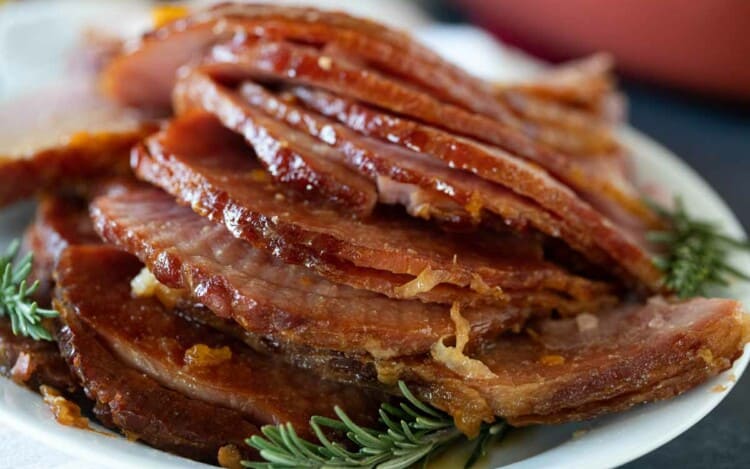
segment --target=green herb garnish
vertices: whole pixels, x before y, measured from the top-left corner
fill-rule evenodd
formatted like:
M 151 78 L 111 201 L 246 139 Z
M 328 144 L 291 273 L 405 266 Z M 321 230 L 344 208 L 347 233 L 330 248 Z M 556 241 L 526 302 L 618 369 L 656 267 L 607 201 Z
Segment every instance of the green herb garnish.
M 30 252 L 14 265 L 14 260 L 18 252 L 20 244 L 17 239 L 10 244 L 4 255 L 0 256 L 0 270 L 2 277 L 0 284 L 0 316 L 6 316 L 10 318 L 13 334 L 22 335 L 37 340 L 53 340 L 50 334 L 43 326 L 41 321 L 45 318 L 57 317 L 58 313 L 53 310 L 39 308 L 36 303 L 29 298 L 38 288 L 38 280 L 28 287 L 26 280 L 32 268 L 33 256 Z
M 671 229 L 663 231 L 653 231 L 648 233 L 648 240 L 664 249 L 664 254 L 657 257 L 654 262 L 665 273 L 665 285 L 680 297 L 685 298 L 705 294 L 707 287 L 714 285 L 728 286 L 732 277 L 750 280 L 748 276 L 728 263 L 729 254 L 736 250 L 750 250 L 750 243 L 732 238 L 722 233 L 720 228 L 714 224 L 706 221 L 693 219 L 687 213 L 681 198 L 675 198 L 675 209 L 670 211 L 651 203 L 653 207 L 669 224 Z
M 399 382 L 399 387 L 405 400 L 398 405 L 382 403 L 379 412 L 382 429 L 372 429 L 359 426 L 350 419 L 342 409 L 335 407 L 338 420 L 317 416 L 311 418 L 310 425 L 320 444 L 311 443 L 298 436 L 291 424 L 265 426 L 261 429 L 263 436 L 256 435 L 246 440 L 247 444 L 259 451 L 265 462 L 242 461 L 243 466 L 255 469 L 306 468 L 358 468 L 403 469 L 426 463 L 449 445 L 465 439 L 465 435 L 457 428 L 449 415 L 417 399 L 403 382 Z M 483 424 L 472 453 L 464 467 L 469 467 L 485 454 L 490 439 L 502 437 L 508 427 L 505 421 L 493 424 Z M 330 440 L 326 435 L 326 429 L 344 432 L 356 449 Z

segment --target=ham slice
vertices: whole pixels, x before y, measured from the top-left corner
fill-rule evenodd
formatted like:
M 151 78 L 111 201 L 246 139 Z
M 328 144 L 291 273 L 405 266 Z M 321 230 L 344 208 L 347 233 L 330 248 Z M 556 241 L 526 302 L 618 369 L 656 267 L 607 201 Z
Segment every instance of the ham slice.
M 160 282 L 170 287 L 184 289 L 191 293 L 195 301 L 204 304 L 221 317 L 232 318 L 249 331 L 279 341 L 287 341 L 308 346 L 355 353 L 368 353 L 376 357 L 408 355 L 426 351 L 439 337 L 453 332 L 447 306 L 411 300 L 393 300 L 381 295 L 329 282 L 304 267 L 289 265 L 231 236 L 225 229 L 177 205 L 165 194 L 151 189 L 100 198 L 94 202 L 92 211 L 97 228 L 105 239 L 139 256 Z M 467 310 L 466 314 L 476 336 L 485 336 L 521 324 L 526 315 L 521 308 L 509 306 L 503 309 L 486 307 Z
M 544 320 L 529 326 L 527 335 L 508 336 L 468 356 L 486 365 L 493 376 L 477 379 L 453 373 L 438 372 L 434 364 L 409 367 L 410 371 L 426 382 L 439 383 L 445 379 L 449 388 L 462 385 L 476 390 L 497 415 L 505 418 L 513 425 L 552 423 L 591 418 L 602 414 L 620 411 L 641 403 L 674 397 L 728 368 L 742 354 L 744 345 L 750 340 L 750 323 L 739 302 L 732 300 L 699 298 L 673 303 L 655 297 L 644 305 L 625 306 L 584 321 L 580 319 Z
M 284 123 L 255 109 L 247 107 L 238 111 L 242 101 L 217 87 L 202 86 L 198 82 L 196 93 L 189 93 L 222 115 L 225 124 L 242 135 L 253 148 L 256 155 L 273 179 L 292 187 L 308 198 L 312 195 L 322 199 L 350 207 L 360 216 L 369 215 L 374 208 L 377 198 L 375 184 L 357 171 L 347 167 L 336 150 L 304 133 L 295 130 Z M 182 112 L 192 104 L 184 101 L 179 108 Z
M 245 438 L 259 433 L 259 429 L 238 412 L 189 398 L 166 388 L 142 373 L 126 366 L 111 353 L 98 339 L 94 331 L 76 318 L 74 309 L 60 307 L 66 324 L 57 335 L 62 354 L 91 399 L 95 402 L 94 412 L 100 422 L 109 427 L 120 430 L 148 445 L 186 457 L 216 464 L 219 450 L 223 446 L 232 445 L 252 457 L 244 443 Z
M 560 180 L 559 188 L 569 185 L 595 208 L 570 203 L 577 195 L 569 194 L 554 214 L 567 213 L 575 205 L 577 219 L 564 221 L 579 227 L 591 222 L 593 213 L 597 218 L 595 239 L 613 240 L 618 246 L 593 246 L 568 234 L 566 242 L 577 241 L 572 247 L 607 265 L 613 259 L 623 273 L 655 292 L 661 287 L 661 275 L 653 265 L 644 240 L 645 230 L 662 222 L 645 204 L 627 177 L 621 151 L 602 148 L 588 153 L 614 153 L 608 156 L 584 156 L 580 150 L 559 150 L 570 138 L 577 139 L 583 127 L 596 129 L 582 141 L 602 141 L 591 145 L 613 146 L 607 133 L 572 111 L 543 105 L 527 91 L 513 89 L 509 96 L 515 107 L 512 111 L 496 97 L 494 87 L 461 71 L 400 33 L 373 23 L 338 14 L 324 14 L 308 9 L 232 5 L 204 11 L 165 26 L 146 36 L 135 50 L 114 60 L 106 73 L 111 93 L 127 103 L 143 105 L 164 103 L 176 80 L 177 67 L 207 59 L 215 79 L 234 81 L 246 79 L 265 82 L 314 86 L 379 107 L 395 119 L 413 120 L 441 128 L 446 135 L 488 148 L 508 159 L 527 159 L 537 174 L 533 183 L 525 179 L 527 185 L 537 184 L 540 179 Z M 326 198 L 351 200 L 355 213 L 366 214 L 372 210 L 373 188 L 334 162 L 342 153 L 315 146 L 308 138 L 290 129 L 291 121 L 272 122 L 249 107 L 238 114 L 236 103 L 222 105 L 221 118 L 229 127 L 240 130 L 256 148 L 259 156 L 278 179 L 320 191 Z M 421 216 L 433 215 L 456 219 L 461 224 L 471 223 L 472 213 L 423 202 L 437 197 L 421 186 L 419 191 L 401 200 L 421 199 L 423 206 L 408 205 L 409 212 Z M 536 121 L 554 122 L 555 135 L 535 126 Z M 474 169 L 476 155 L 471 154 L 465 170 Z M 518 120 L 514 114 L 533 114 L 532 120 Z M 483 162 L 482 168 L 511 175 Z M 546 232 L 559 231 L 552 223 L 545 223 Z M 176 104 L 189 108 L 183 93 Z M 522 196 L 529 197 L 528 191 L 518 192 L 516 187 L 508 187 Z M 391 177 L 382 182 L 406 183 Z M 203 100 L 216 100 L 220 97 L 203 96 Z M 484 179 L 488 175 L 480 171 L 476 174 Z M 559 192 L 547 197 L 555 201 Z
M 292 423 L 300 435 L 309 438 L 313 435 L 307 423 L 312 415 L 334 417 L 334 407 L 339 406 L 360 423 L 372 425 L 379 404 L 385 398 L 379 393 L 323 380 L 314 374 L 283 363 L 276 357 L 260 355 L 242 343 L 169 312 L 156 298 L 132 298 L 130 282 L 142 266 L 135 257 L 111 247 L 73 247 L 64 254 L 59 267 L 57 300 L 65 312 L 65 321 L 73 317 L 95 332 L 101 342 L 110 348 L 117 359 L 185 397 L 236 411 L 257 425 Z
M 105 75 L 111 94 L 127 104 L 167 106 L 179 65 L 198 62 L 215 43 L 212 58 L 239 72 L 282 81 L 319 86 L 470 136 L 495 144 L 539 163 L 589 197 L 602 198 L 623 208 L 631 216 L 652 223 L 657 219 L 642 203 L 622 171 L 620 158 L 581 158 L 573 155 L 621 154 L 609 131 L 597 125 L 585 127 L 569 124 L 580 121 L 579 115 L 541 103 L 525 90 L 513 89 L 509 101 L 502 92 L 499 100 L 492 85 L 471 76 L 443 60 L 404 34 L 344 15 L 321 14 L 312 10 L 263 6 L 233 5 L 200 13 L 166 25 L 145 37 L 137 49 L 113 61 Z M 519 119 L 514 114 L 520 110 L 527 119 Z
M 290 202 L 277 186 L 258 180 L 257 164 L 247 155 L 248 149 L 213 118 L 204 114 L 193 114 L 174 121 L 165 131 L 147 142 L 148 151 L 142 148 L 134 152 L 132 163 L 139 176 L 165 189 L 192 206 L 195 211 L 225 225 L 233 234 L 269 251 L 290 263 L 303 264 L 334 281 L 361 287 L 360 275 L 352 275 L 352 270 L 367 269 L 405 276 L 405 284 L 429 270 L 440 273 L 439 282 L 469 289 L 478 294 L 503 301 L 498 288 L 509 291 L 546 290 L 564 292 L 576 299 L 587 300 L 606 297 L 607 285 L 574 276 L 534 255 L 532 246 L 512 235 L 473 238 L 472 243 L 462 242 L 461 238 L 425 230 L 423 225 L 402 217 L 387 216 L 371 217 L 366 220 L 354 220 L 336 211 L 306 202 Z M 398 291 L 377 290 L 398 297 Z M 464 302 L 459 295 L 454 301 Z
M 218 44 L 212 50 L 210 61 L 214 62 L 217 73 L 235 79 L 266 80 L 317 87 L 380 107 L 392 113 L 407 116 L 452 132 L 492 144 L 537 163 L 590 199 L 611 201 L 645 220 L 654 220 L 655 216 L 641 201 L 636 190 L 623 175 L 621 165 L 617 159 L 577 158 L 539 142 L 543 140 L 540 135 L 528 135 L 505 123 L 440 101 L 431 95 L 400 83 L 394 79 L 356 65 L 349 61 L 330 57 L 317 49 L 280 42 L 261 42 L 242 44 Z M 555 141 L 565 140 L 565 133 L 554 137 Z
M 122 101 L 129 104 L 166 106 L 168 92 L 175 80 L 177 67 L 204 54 L 208 44 L 242 40 L 246 37 L 259 38 L 265 41 L 288 41 L 313 45 L 322 49 L 329 55 L 360 63 L 398 78 L 445 101 L 499 120 L 521 131 L 529 132 L 573 152 L 600 153 L 616 146 L 609 133 L 565 129 L 563 133 L 555 125 L 523 123 L 513 116 L 509 106 L 497 97 L 493 85 L 470 75 L 419 44 L 407 35 L 370 22 L 339 13 L 321 15 L 318 11 L 302 8 L 279 7 L 268 5 L 228 5 L 201 12 L 164 26 L 144 37 L 136 50 L 115 61 L 106 76 L 110 91 Z M 152 85 L 145 89 L 134 84 L 134 80 L 148 80 Z M 175 48 L 174 43 L 180 44 L 182 48 Z

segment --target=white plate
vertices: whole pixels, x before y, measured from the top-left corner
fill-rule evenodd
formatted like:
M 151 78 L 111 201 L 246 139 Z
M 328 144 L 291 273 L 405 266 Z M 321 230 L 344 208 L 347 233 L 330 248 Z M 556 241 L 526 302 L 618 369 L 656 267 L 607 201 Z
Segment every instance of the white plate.
M 619 465 L 641 456 L 664 444 L 688 429 L 713 409 L 727 394 L 746 367 L 750 355 L 746 353 L 728 372 L 673 400 L 643 406 L 628 412 L 578 424 L 529 428 L 514 431 L 503 441 L 491 449 L 489 457 L 479 466 L 525 468 L 551 467 L 562 468 L 601 468 Z M 59 426 L 37 395 L 0 378 L 0 421 L 55 449 L 106 467 L 138 467 L 163 468 L 209 467 L 113 436 Z M 622 133 L 624 141 L 634 153 L 640 179 L 645 183 L 657 183 L 672 193 L 681 194 L 690 211 L 698 216 L 717 221 L 731 234 L 745 237 L 740 224 L 714 191 L 693 171 L 665 149 L 637 132 L 625 129 Z M 423 39 L 477 73 L 490 76 L 500 69 L 533 69 L 534 65 L 527 62 L 518 65 L 516 54 L 495 49 L 483 34 L 471 29 L 445 27 L 422 32 Z M 44 23 L 45 41 L 72 41 L 70 30 L 61 26 L 70 24 L 71 14 L 80 26 L 80 18 L 105 14 L 101 9 L 92 9 L 83 13 L 81 9 L 57 10 L 53 13 L 36 8 L 23 11 L 23 27 L 14 26 L 22 32 L 8 33 L 12 15 L 0 14 L 0 50 L 19 43 L 12 38 L 32 34 Z M 30 215 L 30 204 L 22 204 L 0 213 L 0 247 L 20 235 Z M 750 303 L 750 286 L 738 284 L 720 294 Z M 750 271 L 750 256 L 740 254 L 733 260 L 740 268 Z M 7 61 L 0 64 L 0 70 L 5 72 L 6 83 L 15 76 Z M 446 456 L 443 467 L 455 467 L 459 454 Z M 45 72 L 62 70 L 58 65 L 46 63 Z M 465 51 L 484 52 L 455 54 L 457 46 Z M 728 390 L 721 392 L 711 390 L 721 384 Z M 16 58 L 26 56 L 16 51 Z

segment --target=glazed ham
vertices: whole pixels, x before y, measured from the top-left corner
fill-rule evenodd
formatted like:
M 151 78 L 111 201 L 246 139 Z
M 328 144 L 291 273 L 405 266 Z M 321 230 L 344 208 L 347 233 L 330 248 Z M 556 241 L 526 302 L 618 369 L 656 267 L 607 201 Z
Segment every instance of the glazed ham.
M 248 140 L 252 143 L 258 109 L 296 129 L 306 132 L 338 150 L 338 159 L 378 182 L 381 203 L 396 201 L 406 206 L 410 213 L 434 218 L 446 213 L 442 221 L 468 224 L 477 223 L 488 214 L 499 217 L 501 223 L 522 231 L 531 228 L 552 237 L 560 237 L 597 264 L 611 264 L 613 259 L 624 265 L 629 274 L 657 288 L 659 276 L 645 250 L 626 232 L 620 230 L 566 187 L 531 165 L 518 160 L 503 152 L 407 119 L 391 116 L 324 92 L 300 88 L 294 89 L 295 97 L 322 114 L 338 119 L 342 125 L 296 105 L 294 99 L 279 97 L 255 84 L 247 83 L 240 88 L 241 96 L 197 71 L 180 78 L 174 92 L 175 108 L 179 113 L 198 108 L 216 114 L 225 126 L 241 134 L 250 133 Z M 405 196 L 394 196 L 384 181 L 410 185 L 413 189 Z M 446 197 L 465 211 L 433 209 L 441 204 L 431 201 Z M 266 151 L 267 146 L 252 145 L 257 151 Z M 472 171 L 476 176 L 452 169 L 459 168 Z M 389 143 L 362 136 L 356 132 L 361 132 Z M 435 161 L 426 155 L 433 155 L 443 161 Z
M 522 240 L 513 235 L 493 236 L 483 249 L 481 237 L 475 237 L 476 246 L 467 245 L 458 238 L 433 232 L 422 225 L 402 217 L 374 216 L 364 220 L 357 220 L 323 206 L 290 200 L 280 187 L 263 180 L 263 172 L 253 160 L 249 149 L 232 133 L 222 128 L 215 119 L 204 114 L 193 114 L 174 121 L 165 131 L 148 140 L 146 145 L 133 151 L 132 166 L 140 177 L 163 188 L 191 206 L 197 212 L 225 225 L 235 235 L 291 263 L 303 264 L 334 281 L 346 283 L 356 287 L 366 287 L 368 281 L 351 274 L 352 270 L 373 270 L 402 276 L 404 284 L 417 278 L 426 270 L 441 273 L 439 282 L 471 290 L 471 297 L 477 295 L 503 302 L 502 293 L 533 289 L 564 292 L 576 299 L 589 299 L 607 291 L 607 285 L 572 275 L 534 255 L 533 241 Z M 399 290 L 376 289 L 381 293 L 399 297 Z M 465 302 L 458 296 L 450 301 Z
M 92 208 L 97 228 L 105 239 L 139 256 L 160 282 L 170 287 L 185 289 L 193 295 L 195 301 L 205 304 L 220 316 L 232 318 L 248 330 L 260 335 L 314 347 L 359 353 L 369 353 L 376 357 L 398 356 L 424 352 L 441 336 L 451 334 L 453 327 L 445 306 L 412 300 L 393 300 L 381 295 L 329 282 L 304 267 L 288 265 L 230 235 L 223 226 L 215 225 L 173 202 L 166 194 L 150 190 L 97 199 Z M 526 317 L 522 308 L 509 306 L 503 310 L 490 307 L 470 309 L 465 313 L 478 337 L 520 325 Z
M 178 18 L 179 8 L 137 43 L 109 41 L 85 69 L 101 74 L 101 83 L 81 79 L 0 111 L 8 124 L 0 134 L 0 206 L 39 192 L 44 194 L 23 246 L 36 256 L 30 278 L 42 281 L 37 300 L 46 305 L 54 283 L 54 306 L 62 316 L 44 323 L 56 331 L 57 345 L 14 337 L 5 317 L 0 317 L 0 373 L 30 387 L 50 385 L 85 402 L 100 423 L 157 448 L 229 467 L 260 457 L 244 442 L 263 425 L 289 423 L 300 436 L 312 441 L 321 433 L 309 426 L 311 415 L 336 417 L 335 405 L 369 428 L 383 428 L 376 407 L 399 399 L 403 381 L 420 400 L 453 416 L 456 428 L 471 438 L 500 418 L 516 426 L 576 421 L 679 395 L 731 367 L 750 338 L 749 320 L 735 300 L 697 298 L 678 300 L 666 286 L 675 276 L 657 264 L 649 230 L 668 230 L 669 217 L 645 204 L 633 179 L 630 157 L 615 137 L 610 105 L 616 97 L 609 60 L 601 57 L 566 65 L 532 82 L 496 84 L 472 76 L 397 30 L 345 14 L 297 7 L 226 3 Z M 346 438 L 335 429 L 326 438 Z M 150 116 L 164 117 L 157 129 Z
M 594 125 L 596 130 L 583 136 L 575 130 L 580 119 L 538 103 L 523 90 L 516 90 L 514 96 L 526 97 L 524 103 L 515 98 L 516 108 L 537 109 L 535 116 L 546 109 L 556 125 L 552 128 L 537 125 L 538 117 L 532 121 L 518 119 L 504 99 L 497 99 L 493 85 L 471 77 L 411 40 L 405 34 L 340 14 L 332 18 L 307 9 L 233 5 L 212 10 L 166 25 L 145 37 L 136 49 L 114 60 L 105 73 L 110 93 L 122 102 L 146 107 L 168 105 L 179 65 L 209 62 L 215 74 L 236 82 L 245 79 L 262 82 L 297 84 L 319 87 L 342 96 L 378 106 L 390 115 L 407 117 L 445 129 L 449 133 L 478 140 L 541 166 L 554 177 L 568 185 L 614 222 L 641 233 L 645 227 L 659 225 L 659 220 L 644 204 L 626 174 L 620 151 L 607 132 Z M 658 284 L 652 272 L 637 277 L 653 289 Z
M 312 415 L 333 416 L 333 406 L 340 406 L 361 423 L 371 423 L 378 403 L 385 398 L 377 393 L 326 381 L 310 373 L 302 373 L 272 357 L 263 357 L 241 343 L 170 312 L 156 298 L 132 298 L 130 280 L 143 268 L 135 257 L 111 247 L 73 247 L 66 251 L 60 261 L 56 299 L 64 312 L 65 323 L 82 323 L 126 365 L 145 374 L 165 387 L 197 401 L 233 410 L 257 425 L 291 422 L 306 437 L 313 436 L 306 423 Z
M 674 397 L 729 368 L 750 340 L 750 322 L 738 301 L 700 298 L 672 303 L 655 296 L 644 305 L 631 305 L 613 309 L 597 316 L 585 315 L 569 319 L 533 320 L 522 334 L 509 334 L 490 342 L 469 347 L 460 354 L 443 354 L 448 347 L 433 347 L 430 358 L 413 357 L 374 361 L 366 356 L 336 353 L 322 349 L 301 348 L 291 343 L 266 342 L 256 336 L 244 334 L 195 310 L 192 319 L 209 324 L 266 352 L 280 354 L 288 361 L 342 382 L 387 386 L 402 378 L 424 400 L 454 416 L 457 424 L 467 435 L 476 434 L 481 423 L 501 416 L 515 426 L 559 423 L 586 419 L 627 409 L 640 404 Z
M 208 462 L 216 462 L 219 449 L 223 446 L 231 445 L 244 450 L 243 439 L 259 432 L 257 427 L 238 412 L 186 397 L 161 385 L 153 379 L 125 365 L 112 354 L 97 337 L 95 332 L 78 319 L 74 310 L 60 304 L 59 309 L 66 324 L 56 336 L 63 356 L 95 404 L 94 413 L 100 422 L 111 428 L 119 430 L 149 445 L 190 458 Z
M 371 22 L 339 13 L 327 13 L 323 16 L 316 10 L 301 8 L 277 7 L 269 5 L 224 5 L 164 26 L 157 31 L 145 36 L 136 50 L 116 61 L 104 76 L 112 94 L 125 103 L 143 106 L 167 106 L 177 69 L 183 63 L 195 61 L 205 54 L 211 44 L 239 40 L 247 35 L 267 41 L 287 41 L 312 45 L 323 49 L 329 55 L 360 63 L 408 82 L 412 87 L 423 89 L 445 101 L 500 120 L 522 130 L 530 126 L 514 118 L 509 108 L 496 98 L 495 86 L 476 78 L 442 59 L 435 53 L 413 41 L 408 35 Z M 589 153 L 600 153 L 615 145 L 608 135 L 570 132 L 563 133 L 554 127 L 535 129 L 542 137 L 552 136 L 551 143 L 572 145 L 573 149 L 584 150 Z M 147 89 L 137 86 L 145 77 L 155 86 Z M 169 36 L 172 41 L 162 41 Z
M 441 382 L 445 377 L 447 389 L 462 385 L 475 390 L 496 415 L 504 417 L 514 425 L 567 422 L 623 410 L 641 403 L 674 397 L 730 367 L 750 338 L 750 324 L 739 303 L 732 300 L 698 298 L 672 304 L 661 298 L 653 298 L 644 306 L 627 306 L 595 316 L 558 320 L 545 320 L 530 324 L 525 335 L 508 336 L 466 357 L 481 363 L 490 371 L 489 375 L 474 378 L 461 373 L 461 364 L 447 363 L 452 372 L 438 371 L 434 364 L 409 368 L 422 380 L 429 383 Z

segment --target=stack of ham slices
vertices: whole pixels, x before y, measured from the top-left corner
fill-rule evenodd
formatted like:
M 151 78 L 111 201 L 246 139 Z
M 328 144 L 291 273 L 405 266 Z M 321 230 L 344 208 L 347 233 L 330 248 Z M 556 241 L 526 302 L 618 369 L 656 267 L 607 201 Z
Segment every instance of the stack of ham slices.
M 15 337 L 0 323 L 1 370 L 29 386 L 50 385 L 85 403 L 101 422 L 147 444 L 196 459 L 227 464 L 228 454 L 256 458 L 243 441 L 265 424 L 291 422 L 301 436 L 313 437 L 307 424 L 312 415 L 332 416 L 337 404 L 358 422 L 375 425 L 378 404 L 396 395 L 402 379 L 420 399 L 451 414 L 462 432 L 474 437 L 483 423 L 503 418 L 514 426 L 580 420 L 677 395 L 730 367 L 748 340 L 748 323 L 740 304 L 734 300 L 697 298 L 677 301 L 665 289 L 644 234 L 665 224 L 643 201 L 631 178 L 628 155 L 613 136 L 606 103 L 614 92 L 606 71 L 595 64 L 565 68 L 533 83 L 492 84 L 471 76 L 397 30 L 341 13 L 266 5 L 222 4 L 164 24 L 106 60 L 93 86 L 79 86 L 77 99 L 37 102 L 47 114 L 44 145 L 24 131 L 23 112 L 6 108 L 4 119 L 21 129 L 0 137 L 7 142 L 21 136 L 36 145 L 14 145 L 0 161 L 0 202 L 7 203 L 34 193 L 42 194 L 36 219 L 27 232 L 24 248 L 35 253 L 33 277 L 43 282 L 38 301 L 51 302 L 60 313 L 56 345 Z

